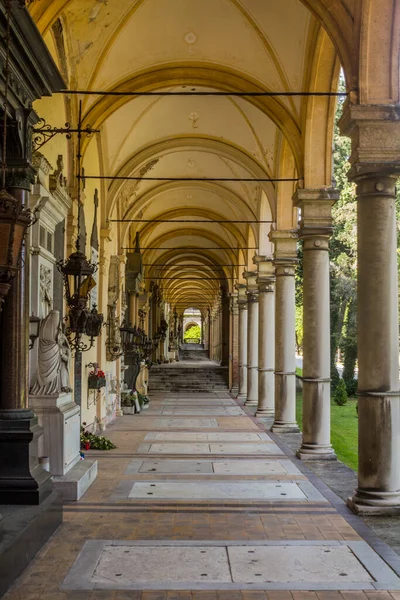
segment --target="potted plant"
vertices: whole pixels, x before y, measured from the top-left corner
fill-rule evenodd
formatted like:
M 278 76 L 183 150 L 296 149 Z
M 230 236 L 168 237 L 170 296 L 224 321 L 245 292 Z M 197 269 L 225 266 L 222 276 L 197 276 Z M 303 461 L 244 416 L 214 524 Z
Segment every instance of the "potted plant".
M 124 415 L 133 415 L 135 412 L 135 395 L 131 392 L 125 392 L 121 394 L 121 407 Z
M 144 395 L 139 392 L 137 392 L 137 394 L 141 410 L 144 410 L 148 408 L 149 406 L 149 398 L 145 395 Z
M 91 433 L 86 430 L 86 424 L 84 421 L 81 426 L 81 432 L 80 437 L 81 445 L 82 449 L 87 450 L 91 449 L 94 450 L 109 450 L 117 448 L 108 438 Z
M 103 371 L 96 368 L 97 369 L 95 369 L 89 373 L 88 380 L 88 388 L 91 389 L 95 389 L 97 390 L 102 388 L 105 387 L 106 383 L 105 373 Z

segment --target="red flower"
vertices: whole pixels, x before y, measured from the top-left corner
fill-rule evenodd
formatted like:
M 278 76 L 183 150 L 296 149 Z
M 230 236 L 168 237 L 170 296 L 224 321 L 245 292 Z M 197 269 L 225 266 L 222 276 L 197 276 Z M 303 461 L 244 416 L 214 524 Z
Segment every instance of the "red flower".
M 103 377 L 105 377 L 105 373 L 101 370 L 98 370 L 97 375 L 99 377 L 105 378 Z

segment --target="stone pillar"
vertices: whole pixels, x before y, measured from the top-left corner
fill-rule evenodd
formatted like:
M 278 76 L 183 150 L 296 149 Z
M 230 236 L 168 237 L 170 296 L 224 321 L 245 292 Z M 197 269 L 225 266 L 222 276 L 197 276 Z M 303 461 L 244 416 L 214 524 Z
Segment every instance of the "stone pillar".
M 400 173 L 400 126 L 397 107 L 347 106 L 340 123 L 341 131 L 352 138 L 352 156 L 353 164 L 348 176 L 357 183 L 358 219 L 358 302 L 357 306 L 358 334 L 358 394 L 359 450 L 358 485 L 354 496 L 348 500 L 349 506 L 358 514 L 400 514 L 400 401 L 399 378 L 397 240 L 396 219 L 396 194 L 395 185 Z
M 224 287 L 220 289 L 222 293 L 221 296 L 221 366 L 229 366 L 229 338 L 230 340 L 229 332 L 230 326 L 230 299 L 228 295 L 227 288 Z
M 301 219 L 299 235 L 303 241 L 303 346 L 304 350 L 303 363 L 303 438 L 298 457 L 304 460 L 331 460 L 336 458 L 330 442 L 330 297 L 329 270 L 329 240 L 332 230 L 332 206 L 339 196 L 339 192 L 332 189 L 298 189 L 294 200 L 301 211 Z
M 245 405 L 258 406 L 258 334 L 259 322 L 258 289 L 256 281 L 257 276 L 257 272 L 245 272 L 244 276 L 247 281 L 248 318 L 247 358 L 247 397 Z
M 248 323 L 248 305 L 246 291 L 246 284 L 237 284 L 236 288 L 238 292 L 239 322 L 239 389 L 238 398 L 245 399 L 247 398 L 247 345 Z
M 41 503 L 52 492 L 51 474 L 42 469 L 38 461 L 38 440 L 43 432 L 37 418 L 28 406 L 28 366 L 29 344 L 29 261 L 26 251 L 28 244 L 24 245 L 21 258 L 21 268 L 12 283 L 10 291 L 6 298 L 2 313 L 0 344 L 1 391 L 0 404 L 0 504 L 22 504 L 33 505 Z M 29 191 L 34 179 L 34 171 L 28 161 L 10 161 L 8 176 L 8 190 L 22 205 L 29 206 Z
M 275 246 L 274 255 L 274 260 L 276 280 L 275 303 L 276 326 L 275 335 L 275 419 L 272 427 L 272 431 L 279 433 L 300 432 L 296 419 L 296 391 L 295 368 L 296 364 L 295 351 L 295 266 L 297 262 L 297 232 L 290 230 L 271 232 L 270 237 Z
M 271 260 L 266 256 L 258 256 L 254 257 L 254 261 L 258 267 L 258 272 L 257 281 L 259 296 L 259 326 L 258 349 L 258 383 L 259 389 L 258 408 L 256 414 L 257 417 L 273 417 L 275 412 L 275 398 L 274 381 L 275 359 L 275 299 L 274 295 L 275 281 L 275 269 Z
M 237 293 L 230 293 L 230 360 L 229 362 L 230 366 L 230 375 L 229 379 L 230 383 L 230 392 L 236 396 L 238 395 L 239 391 L 239 314 L 238 297 Z

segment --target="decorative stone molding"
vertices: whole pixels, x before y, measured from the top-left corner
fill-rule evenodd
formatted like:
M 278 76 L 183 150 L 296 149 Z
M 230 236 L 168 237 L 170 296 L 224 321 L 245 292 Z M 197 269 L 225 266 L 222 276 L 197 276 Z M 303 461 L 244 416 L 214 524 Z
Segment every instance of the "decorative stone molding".
M 301 216 L 299 233 L 299 237 L 303 239 L 310 237 L 317 237 L 321 238 L 330 237 L 333 229 L 332 220 L 332 205 L 339 199 L 340 191 L 329 187 L 329 189 L 298 189 L 293 198 L 295 205 L 301 209 Z M 324 242 L 320 239 L 321 244 L 315 243 L 316 248 Z
M 279 267 L 283 265 L 296 265 L 298 261 L 297 254 L 297 248 L 298 234 L 297 230 L 272 230 L 269 235 L 269 239 L 274 245 L 274 263 L 275 267 Z
M 351 138 L 352 144 L 352 153 L 350 159 L 352 168 L 348 174 L 349 179 L 355 179 L 364 173 L 400 174 L 400 107 L 396 105 L 353 105 L 346 101 L 342 116 L 339 122 L 339 127 L 342 134 Z

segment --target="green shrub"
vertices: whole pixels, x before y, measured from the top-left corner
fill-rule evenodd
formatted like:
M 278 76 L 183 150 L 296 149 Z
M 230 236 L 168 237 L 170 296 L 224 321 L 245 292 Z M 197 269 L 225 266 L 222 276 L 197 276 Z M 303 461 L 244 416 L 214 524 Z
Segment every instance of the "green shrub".
M 333 397 L 334 402 L 339 406 L 342 406 L 346 404 L 348 400 L 346 385 L 343 379 L 341 379 L 336 387 Z

